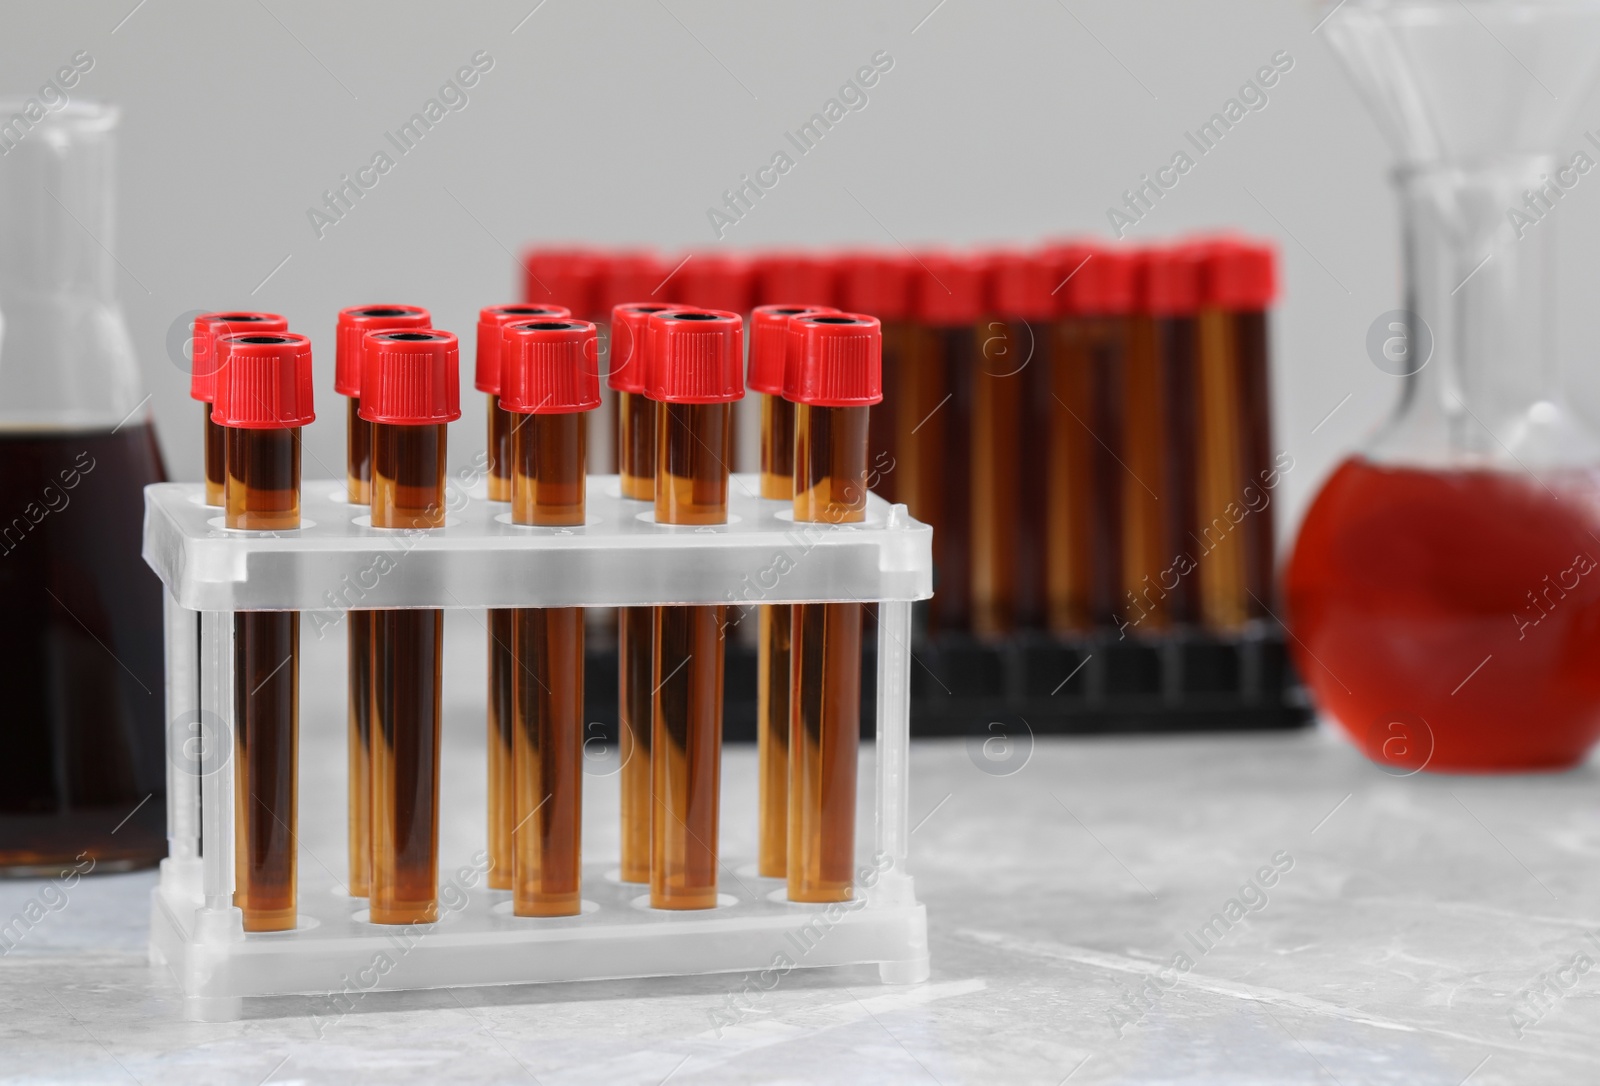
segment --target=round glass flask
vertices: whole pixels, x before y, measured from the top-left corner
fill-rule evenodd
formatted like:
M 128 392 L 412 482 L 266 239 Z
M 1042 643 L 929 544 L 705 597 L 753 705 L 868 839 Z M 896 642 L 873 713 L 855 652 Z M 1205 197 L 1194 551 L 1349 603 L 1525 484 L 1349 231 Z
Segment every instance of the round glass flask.
M 30 100 L 0 102 L 0 687 L 6 702 L 0 716 L 0 876 L 122 870 L 156 863 L 166 852 L 162 594 L 159 582 L 141 560 L 143 487 L 165 477 L 128 331 L 114 293 L 112 149 L 116 110 L 96 104 Z
M 1404 310 L 1378 322 L 1368 344 L 1372 359 L 1402 381 L 1397 408 L 1362 450 L 1336 467 L 1307 512 L 1285 573 L 1285 598 L 1297 665 L 1320 706 L 1375 762 L 1403 771 L 1511 771 L 1570 767 L 1600 735 L 1600 444 L 1574 416 L 1560 393 L 1551 327 L 1556 207 L 1600 159 L 1596 147 L 1557 151 L 1569 130 L 1569 103 L 1580 102 L 1600 60 L 1600 5 L 1592 0 L 1350 0 L 1324 6 L 1324 30 L 1396 151 L 1405 283 Z

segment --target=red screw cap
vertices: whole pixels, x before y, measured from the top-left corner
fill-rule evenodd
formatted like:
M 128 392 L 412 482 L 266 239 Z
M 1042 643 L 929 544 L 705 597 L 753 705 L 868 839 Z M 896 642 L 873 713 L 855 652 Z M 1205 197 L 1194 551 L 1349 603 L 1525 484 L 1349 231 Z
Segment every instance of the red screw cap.
M 279 314 L 248 311 L 204 313 L 191 323 L 192 362 L 191 371 L 191 397 L 202 402 L 214 402 L 217 376 L 221 361 L 216 346 L 217 340 L 230 334 L 254 331 L 271 332 L 283 332 L 287 330 L 287 321 Z
M 1056 274 L 1057 262 L 1043 252 L 1004 251 L 991 254 L 990 261 L 995 312 L 1003 318 L 1024 321 L 1046 321 L 1056 316 L 1060 308 L 1056 291 L 1066 273 Z
M 1219 239 L 1206 244 L 1202 277 L 1202 297 L 1206 305 L 1234 311 L 1260 311 L 1269 307 L 1277 296 L 1276 248 L 1270 243 L 1228 239 Z
M 1139 252 L 1136 270 L 1137 309 L 1141 313 L 1159 317 L 1193 315 L 1200 307 L 1203 251 L 1193 246 L 1180 245 L 1173 247 L 1152 248 Z
M 650 303 L 634 303 L 616 306 L 612 312 L 610 362 L 607 384 L 611 389 L 637 394 L 645 394 L 648 390 L 650 370 L 654 364 L 649 326 L 650 315 L 681 307 Z
M 789 326 L 795 364 L 789 370 L 784 397 L 794 402 L 824 407 L 857 407 L 882 402 L 881 359 L 882 342 L 880 321 L 874 316 L 836 312 L 802 315 L 790 319 Z
M 701 308 L 744 313 L 750 311 L 755 284 L 755 269 L 749 261 L 741 257 L 719 253 L 692 253 L 673 275 L 665 291 L 677 304 Z
M 751 312 L 749 356 L 746 383 L 749 390 L 770 395 L 783 395 L 789 345 L 790 317 L 835 312 L 834 308 L 823 306 L 779 305 L 762 305 Z
M 727 311 L 673 308 L 649 316 L 649 333 L 653 358 L 645 394 L 656 401 L 697 404 L 730 402 L 742 399 L 743 323 L 741 315 Z
M 567 319 L 526 321 L 504 327 L 504 362 L 501 404 L 506 410 L 526 414 L 561 414 L 592 410 L 601 404 L 598 374 L 598 338 L 596 326 L 590 322 Z
M 1083 316 L 1122 315 L 1133 312 L 1135 301 L 1135 276 L 1137 257 L 1130 249 L 1105 246 L 1081 247 L 1067 246 L 1062 251 L 1065 283 L 1058 294 L 1063 298 L 1062 309 L 1067 314 Z
M 304 426 L 314 421 L 311 343 L 307 337 L 294 333 L 258 331 L 226 335 L 220 342 L 226 361 L 218 373 L 211 419 L 220 426 L 247 429 L 284 429 Z
M 923 322 L 937 326 L 961 326 L 975 323 L 983 316 L 986 303 L 987 271 L 986 262 L 975 256 L 933 252 L 919 255 L 915 294 L 915 312 Z
M 487 307 L 480 310 L 477 324 L 474 385 L 477 389 L 492 395 L 500 395 L 502 366 L 502 329 L 510 323 L 541 318 L 553 319 L 570 317 L 570 311 L 561 306 L 544 306 L 524 304 L 507 304 Z
M 838 297 L 841 305 L 851 311 L 875 315 L 882 321 L 901 321 L 912 315 L 913 277 L 918 268 L 908 256 L 876 253 L 843 254 L 835 259 L 839 277 Z
M 525 274 L 524 299 L 533 304 L 557 305 L 567 307 L 570 312 L 586 316 L 593 312 L 598 282 L 604 270 L 604 256 L 596 251 L 577 248 L 534 248 L 525 251 L 522 262 Z
M 835 283 L 835 267 L 833 261 L 818 255 L 800 252 L 780 251 L 761 256 L 757 262 L 757 304 L 783 304 L 793 300 L 809 305 L 830 306 L 834 303 Z
M 432 329 L 405 329 L 368 332 L 364 341 L 359 416 L 367 421 L 392 425 L 429 425 L 447 423 L 459 419 L 459 354 L 457 337 L 451 333 Z
M 609 315 L 617 305 L 646 301 L 672 302 L 676 296 L 670 292 L 677 282 L 665 283 L 673 269 L 654 253 L 646 251 L 631 251 L 614 254 L 606 261 L 597 280 L 592 311 L 599 319 Z
M 361 388 L 363 339 L 368 332 L 378 330 L 428 328 L 433 320 L 425 308 L 406 305 L 377 304 L 346 308 L 339 312 L 336 333 L 335 391 L 348 397 L 359 397 Z

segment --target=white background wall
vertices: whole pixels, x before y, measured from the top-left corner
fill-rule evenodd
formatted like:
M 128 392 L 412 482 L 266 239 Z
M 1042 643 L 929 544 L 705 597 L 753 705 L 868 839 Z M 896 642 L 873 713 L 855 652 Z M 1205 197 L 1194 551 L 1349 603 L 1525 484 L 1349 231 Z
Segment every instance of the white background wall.
M 338 474 L 342 464 L 342 402 L 332 395 L 332 325 L 338 307 L 377 300 L 421 303 L 469 342 L 477 307 L 515 296 L 514 251 L 535 238 L 676 246 L 928 242 L 978 243 L 1107 230 L 1105 209 L 1161 164 L 1273 54 L 1286 49 L 1296 62 L 1270 95 L 1131 232 L 1134 241 L 1225 225 L 1276 237 L 1283 245 L 1286 291 L 1276 322 L 1277 441 L 1297 458 L 1282 496 L 1296 518 L 1321 477 L 1387 410 L 1395 384 L 1368 361 L 1362 341 L 1372 319 L 1399 304 L 1395 211 L 1384 181 L 1390 155 L 1319 34 L 1313 4 L 1283 0 L 919 0 L 777 4 L 674 0 L 602 4 L 557 0 L 480 3 L 176 2 L 116 0 L 107 3 L 11 5 L 0 40 L 1 91 L 27 93 L 81 49 L 97 61 L 74 93 L 123 105 L 118 232 L 108 243 L 127 270 L 119 282 L 173 475 L 198 477 L 197 417 L 182 361 L 168 357 L 168 327 L 189 309 L 251 306 L 280 311 L 316 341 L 322 421 L 310 431 L 307 474 Z M 1600 265 L 1600 181 L 1588 181 L 1540 229 L 1561 229 L 1560 350 L 1581 412 L 1600 419 L 1600 381 L 1592 361 L 1600 309 L 1590 303 Z M 851 115 L 718 243 L 705 209 L 759 164 L 878 50 L 896 59 L 862 112 Z M 459 113 L 453 113 L 319 241 L 305 213 L 340 176 L 368 163 L 395 129 L 480 49 L 496 61 Z M 470 390 L 451 458 L 463 465 L 482 441 L 481 409 Z M 1571 153 L 1585 128 L 1600 127 L 1600 101 L 1590 96 L 1560 151 Z

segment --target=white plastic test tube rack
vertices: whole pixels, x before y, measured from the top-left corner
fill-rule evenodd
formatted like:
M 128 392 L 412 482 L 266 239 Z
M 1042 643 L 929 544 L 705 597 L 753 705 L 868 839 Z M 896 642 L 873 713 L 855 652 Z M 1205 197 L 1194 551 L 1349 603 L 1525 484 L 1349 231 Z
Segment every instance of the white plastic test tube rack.
M 218 508 L 204 506 L 199 484 L 158 484 L 147 488 L 144 557 L 166 586 L 169 850 L 152 903 L 150 957 L 171 968 L 196 1019 L 234 1018 L 248 997 L 373 991 L 715 973 L 876 963 L 885 983 L 916 983 L 929 975 L 926 918 L 907 867 L 911 603 L 932 595 L 931 529 L 874 496 L 862 524 L 796 525 L 785 503 L 760 500 L 756 475 L 732 479 L 729 524 L 710 528 L 656 525 L 650 504 L 621 499 L 616 475 L 588 479 L 588 524 L 578 529 L 511 525 L 506 507 L 452 488 L 447 527 L 425 532 L 372 529 L 365 509 L 343 501 L 343 482 L 312 481 L 303 485 L 302 529 L 275 533 L 225 531 Z M 799 906 L 767 893 L 753 898 L 735 879 L 720 879 L 723 907 L 674 913 L 640 907 L 644 887 L 615 881 L 616 856 L 585 855 L 583 916 L 537 919 L 511 916 L 508 891 L 490 891 L 482 881 L 436 923 L 402 928 L 362 922 L 366 901 L 337 894 L 302 863 L 296 930 L 246 935 L 235 907 L 231 641 L 233 611 L 294 609 L 338 618 L 329 594 L 348 596 L 359 585 L 361 607 L 469 608 L 863 601 L 878 604 L 875 827 L 858 830 L 857 869 L 876 873 L 858 882 L 856 902 Z M 301 712 L 301 728 L 347 726 L 343 714 L 321 718 Z M 441 881 L 469 858 L 440 854 Z M 754 857 L 725 857 L 725 871 Z M 468 816 L 442 809 L 441 821 Z

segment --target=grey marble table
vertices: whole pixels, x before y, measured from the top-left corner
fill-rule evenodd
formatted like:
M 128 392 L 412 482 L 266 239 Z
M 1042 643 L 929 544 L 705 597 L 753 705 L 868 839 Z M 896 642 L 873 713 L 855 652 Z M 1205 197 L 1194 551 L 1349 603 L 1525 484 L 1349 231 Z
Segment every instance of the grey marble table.
M 1330 733 L 1316 730 L 1280 736 L 1039 741 L 998 768 L 960 742 L 917 742 L 913 754 L 913 870 L 929 913 L 933 977 L 920 987 L 881 987 L 873 969 L 789 973 L 775 990 L 740 998 L 741 978 L 724 977 L 377 994 L 320 1034 L 302 999 L 271 1000 L 234 1024 L 185 1022 L 175 983 L 145 960 L 150 873 L 85 879 L 0 961 L 0 1083 L 128 1082 L 177 1084 L 534 1082 L 1007 1082 L 1528 1084 L 1600 1082 L 1600 793 L 1595 766 L 1539 778 L 1392 777 L 1366 763 Z M 303 724 L 302 865 L 340 861 L 343 797 L 336 652 L 307 659 Z M 469 833 L 482 823 L 480 659 L 453 656 L 447 695 L 444 807 L 477 811 L 451 833 Z M 725 761 L 724 851 L 748 856 L 754 841 L 754 750 L 730 747 Z M 0 881 L 0 919 L 24 908 L 45 884 Z M 586 806 L 615 804 L 614 783 L 590 778 Z M 585 849 L 615 849 L 603 830 L 586 836 Z M 455 644 L 483 636 L 453 620 Z

